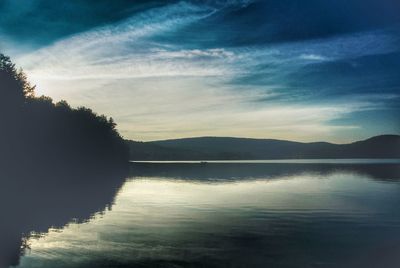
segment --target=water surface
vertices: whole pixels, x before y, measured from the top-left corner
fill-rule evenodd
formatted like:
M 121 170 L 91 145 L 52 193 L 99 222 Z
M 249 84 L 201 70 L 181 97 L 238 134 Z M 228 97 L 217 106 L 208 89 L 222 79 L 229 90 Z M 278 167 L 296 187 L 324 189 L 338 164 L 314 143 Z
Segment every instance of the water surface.
M 283 164 L 281 163 L 304 164 L 400 164 L 400 159 L 394 158 L 381 159 L 359 158 L 350 158 L 348 159 L 281 159 L 259 160 L 195 160 L 181 161 L 177 160 L 165 161 L 166 160 L 160 161 L 130 161 L 133 163 L 156 163 L 160 164 L 163 163 L 167 164 L 176 163 L 226 163 L 232 164 L 237 163 L 247 163 L 251 164 L 256 163 L 278 163 Z
M 204 165 L 190 163 L 178 164 L 137 163 L 132 165 L 132 173 L 115 197 L 114 204 L 85 222 L 72 222 L 60 229 L 54 228 L 41 235 L 32 235 L 28 240 L 29 247 L 20 261 L 19 267 L 328 267 L 398 267 L 400 263 L 400 164 L 371 163 L 361 164 L 249 163 L 233 164 L 211 163 Z

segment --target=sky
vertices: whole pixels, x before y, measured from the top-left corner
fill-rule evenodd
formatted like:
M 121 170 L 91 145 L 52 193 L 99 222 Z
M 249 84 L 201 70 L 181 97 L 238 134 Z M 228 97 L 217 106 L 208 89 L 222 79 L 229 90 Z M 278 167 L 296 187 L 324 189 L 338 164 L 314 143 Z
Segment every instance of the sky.
M 300 141 L 326 141 L 341 143 L 364 139 L 378 134 L 400 134 L 400 2 L 396 0 L 210 0 L 201 1 L 85 0 L 56 1 L 50 0 L 0 0 L 0 52 L 10 55 L 16 64 L 24 69 L 32 83 L 37 85 L 37 95 L 48 95 L 56 101 L 67 100 L 73 107 L 86 106 L 101 114 L 113 117 L 122 136 L 128 139 L 144 141 L 199 136 L 225 136 L 284 139 Z

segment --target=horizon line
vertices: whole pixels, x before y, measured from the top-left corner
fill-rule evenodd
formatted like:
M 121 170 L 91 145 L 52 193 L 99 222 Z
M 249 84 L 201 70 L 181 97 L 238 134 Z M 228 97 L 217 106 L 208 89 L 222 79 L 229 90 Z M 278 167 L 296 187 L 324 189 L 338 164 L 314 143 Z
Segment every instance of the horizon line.
M 325 143 L 339 145 L 343 145 L 355 143 L 357 142 L 369 140 L 373 138 L 385 136 L 396 136 L 400 137 L 400 134 L 388 133 L 386 134 L 380 134 L 368 137 L 363 139 L 355 140 L 351 142 L 344 143 L 340 143 L 325 141 L 313 141 L 309 142 L 293 140 L 278 139 L 272 138 L 255 138 L 249 137 L 227 136 L 195 136 L 178 138 L 151 140 L 147 141 L 143 141 L 131 139 L 129 139 L 123 138 L 127 141 L 146 143 L 160 142 L 167 141 L 185 140 L 190 139 L 214 138 L 221 138 L 238 139 L 257 140 L 282 141 L 300 143 L 306 144 L 319 143 Z

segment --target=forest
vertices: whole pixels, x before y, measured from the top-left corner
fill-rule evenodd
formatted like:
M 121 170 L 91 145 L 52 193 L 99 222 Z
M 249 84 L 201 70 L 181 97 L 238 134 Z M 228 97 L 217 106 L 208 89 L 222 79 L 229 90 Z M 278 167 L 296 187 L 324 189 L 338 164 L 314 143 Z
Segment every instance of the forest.
M 31 85 L 22 69 L 18 69 L 8 56 L 0 54 L 0 121 L 1 125 L 0 138 L 0 164 L 3 172 L 7 171 L 16 174 L 20 172 L 30 172 L 47 173 L 51 171 L 61 171 L 65 173 L 102 168 L 124 165 L 128 162 L 129 150 L 125 142 L 116 129 L 116 124 L 112 118 L 97 114 L 90 109 L 83 107 L 73 108 L 65 101 L 55 102 L 49 97 L 35 95 L 35 86 Z

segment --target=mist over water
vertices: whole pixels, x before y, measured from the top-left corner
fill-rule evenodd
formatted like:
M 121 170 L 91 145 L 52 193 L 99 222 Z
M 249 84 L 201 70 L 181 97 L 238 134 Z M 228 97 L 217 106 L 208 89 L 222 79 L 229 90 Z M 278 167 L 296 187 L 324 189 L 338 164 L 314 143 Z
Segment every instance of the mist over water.
M 41 235 L 32 236 L 26 241 L 29 246 L 17 267 L 393 267 L 400 262 L 398 255 L 400 248 L 400 189 L 399 164 L 294 164 L 264 163 L 220 164 L 216 163 L 202 164 L 162 164 L 136 163 L 131 166 L 131 174 L 116 195 L 112 206 L 93 215 L 89 220 L 82 222 L 72 222 L 60 229 L 53 228 Z

